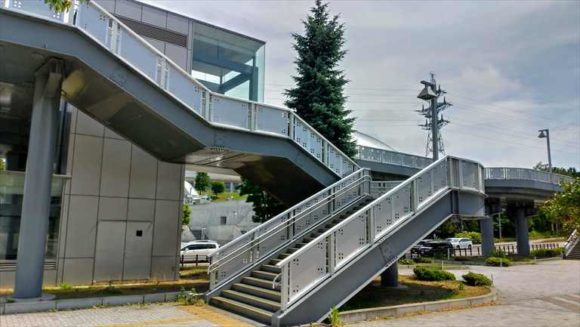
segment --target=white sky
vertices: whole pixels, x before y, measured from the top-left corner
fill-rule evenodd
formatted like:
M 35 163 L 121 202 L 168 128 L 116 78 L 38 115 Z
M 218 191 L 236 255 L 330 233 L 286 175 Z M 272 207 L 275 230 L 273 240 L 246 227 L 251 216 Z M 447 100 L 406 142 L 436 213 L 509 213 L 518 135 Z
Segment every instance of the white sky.
M 347 85 L 348 105 L 357 119 L 356 128 L 378 138 L 400 151 L 425 155 L 426 132 L 416 125 L 424 121 L 414 110 L 420 108 L 421 101 L 415 98 L 422 86 L 418 81 L 428 78 L 429 72 L 435 72 L 437 79 L 448 92 L 447 99 L 455 105 L 443 115 L 452 122 L 442 130 L 447 153 L 477 160 L 488 166 L 512 166 L 531 167 L 539 161 L 547 161 L 545 139 L 537 139 L 537 129 L 550 128 L 553 165 L 580 168 L 580 1 L 450 1 L 360 1 L 330 1 L 331 12 L 341 15 L 341 20 L 346 25 L 347 55 L 342 65 L 351 84 Z M 144 0 L 203 21 L 267 41 L 265 103 L 283 104 L 283 90 L 292 86 L 291 75 L 295 73 L 291 33 L 304 31 L 301 22 L 315 1 L 240 1 Z

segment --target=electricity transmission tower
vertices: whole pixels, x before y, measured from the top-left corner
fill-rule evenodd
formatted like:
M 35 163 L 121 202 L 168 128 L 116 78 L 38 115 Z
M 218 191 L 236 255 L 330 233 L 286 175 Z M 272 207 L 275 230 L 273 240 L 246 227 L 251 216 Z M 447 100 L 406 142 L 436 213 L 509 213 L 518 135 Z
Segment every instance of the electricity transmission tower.
M 443 139 L 439 130 L 450 122 L 443 117 L 442 112 L 446 109 L 452 106 L 452 104 L 446 101 L 446 97 L 443 97 L 443 102 L 437 100 L 447 92 L 442 90 L 440 85 L 437 85 L 434 74 L 431 72 L 431 79 L 429 82 L 425 81 L 421 81 L 424 87 L 417 97 L 430 103 L 428 108 L 423 107 L 419 110 L 415 110 L 426 118 L 425 124 L 418 125 L 428 132 L 426 151 L 426 156 L 429 156 L 431 152 L 433 156 L 433 160 L 437 160 L 439 158 L 439 154 L 445 154 Z

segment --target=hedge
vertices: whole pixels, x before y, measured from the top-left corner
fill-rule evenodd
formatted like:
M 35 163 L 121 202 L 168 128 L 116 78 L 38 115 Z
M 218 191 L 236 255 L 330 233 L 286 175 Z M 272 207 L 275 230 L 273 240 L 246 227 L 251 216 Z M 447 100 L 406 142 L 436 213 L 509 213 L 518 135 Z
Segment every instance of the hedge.
M 511 265 L 511 260 L 510 260 L 506 258 L 494 257 L 490 257 L 486 259 L 486 265 L 491 266 L 506 266 L 506 267 Z
M 491 286 L 493 281 L 483 274 L 470 272 L 466 274 L 462 276 L 462 277 L 467 285 L 474 286 Z
M 563 248 L 554 248 L 552 249 L 539 249 L 531 251 L 530 256 L 535 257 L 544 258 L 561 256 L 563 252 Z
M 447 271 L 432 268 L 422 267 L 417 267 L 413 270 L 415 275 L 418 280 L 427 281 L 436 281 L 451 280 L 455 280 L 455 275 Z

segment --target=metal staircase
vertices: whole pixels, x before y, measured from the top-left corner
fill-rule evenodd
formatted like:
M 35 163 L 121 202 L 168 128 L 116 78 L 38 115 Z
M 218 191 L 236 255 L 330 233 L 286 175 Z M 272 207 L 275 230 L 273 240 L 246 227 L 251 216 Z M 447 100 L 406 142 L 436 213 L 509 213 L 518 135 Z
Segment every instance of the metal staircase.
M 577 230 L 574 230 L 571 234 L 567 240 L 564 250 L 564 258 L 567 259 L 571 259 L 580 260 L 580 238 Z
M 323 319 L 332 307 L 341 305 L 406 252 L 416 241 L 431 232 L 448 218 L 455 216 L 482 217 L 483 213 L 484 186 L 483 181 L 483 167 L 476 162 L 450 157 L 446 157 L 430 165 L 409 179 L 397 185 L 371 181 L 366 176 L 362 180 L 358 174 L 364 174 L 364 169 L 348 177 L 350 181 L 344 181 L 343 189 L 349 200 L 341 203 L 338 210 L 324 214 L 317 224 L 292 237 L 285 237 L 295 231 L 296 221 L 287 218 L 287 212 L 276 218 L 278 223 L 269 223 L 265 235 L 282 235 L 278 246 L 271 246 L 266 255 L 253 255 L 262 240 L 261 235 L 245 236 L 235 240 L 215 256 L 216 260 L 210 267 L 211 289 L 207 295 L 212 304 L 262 322 L 276 326 L 288 326 L 306 323 Z M 318 210 L 327 207 L 333 197 L 332 191 L 326 190 L 328 196 L 321 198 L 320 193 L 308 199 L 304 203 L 321 203 L 311 209 Z M 228 259 L 239 263 L 235 269 L 222 270 Z M 380 190 L 388 190 L 385 194 L 380 194 Z M 254 232 L 260 231 L 261 225 Z

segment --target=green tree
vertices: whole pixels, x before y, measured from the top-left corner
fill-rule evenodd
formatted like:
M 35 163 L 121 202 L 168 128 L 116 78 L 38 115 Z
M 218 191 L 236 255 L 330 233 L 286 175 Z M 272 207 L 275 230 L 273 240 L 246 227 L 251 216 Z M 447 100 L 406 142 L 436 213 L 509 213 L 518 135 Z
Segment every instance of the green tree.
M 552 172 L 563 175 L 570 176 L 576 178 L 580 178 L 580 171 L 577 171 L 577 169 L 573 167 L 566 168 L 560 167 L 552 167 Z M 541 162 L 539 162 L 532 168 L 535 170 L 545 171 L 549 171 L 549 167 L 548 164 L 545 164 Z
M 44 0 L 45 3 L 49 5 L 50 8 L 56 12 L 62 12 L 70 10 L 72 6 L 73 2 L 72 0 Z M 88 0 L 80 0 L 81 3 L 90 1 Z
M 4 171 L 6 168 L 4 159 L 0 158 L 0 171 Z
M 202 172 L 198 172 L 196 175 L 194 183 L 194 188 L 199 192 L 205 192 L 209 189 L 211 185 L 211 181 L 209 175 L 206 173 Z
M 351 111 L 345 109 L 345 102 L 346 98 L 343 93 L 345 86 L 348 82 L 339 66 L 340 61 L 344 58 L 346 52 L 343 48 L 345 42 L 344 35 L 344 24 L 340 23 L 337 16 L 331 16 L 328 9 L 328 4 L 317 0 L 314 7 L 310 9 L 310 14 L 303 23 L 305 30 L 303 35 L 293 33 L 294 42 L 293 46 L 297 53 L 297 57 L 295 61 L 297 73 L 293 78 L 296 84 L 295 88 L 286 90 L 285 94 L 288 98 L 286 105 L 290 108 L 296 109 L 297 114 L 347 155 L 353 157 L 356 153 L 356 145 L 351 136 L 353 129 L 354 118 L 349 117 Z
M 225 190 L 225 186 L 224 182 L 220 181 L 212 181 L 211 185 L 211 189 L 214 194 L 217 195 L 224 192 Z
M 185 226 L 189 225 L 190 222 L 191 210 L 190 206 L 186 204 L 183 205 L 183 210 L 182 225 L 186 225 Z
M 577 177 L 572 183 L 562 183 L 562 192 L 557 193 L 540 208 L 540 211 L 548 217 L 552 222 L 561 224 L 564 230 L 569 233 L 575 229 L 580 229 L 580 178 Z
M 252 218 L 253 222 L 262 223 L 268 220 L 284 210 L 284 205 L 254 184 L 246 178 L 242 178 L 242 183 L 240 187 L 240 195 L 248 195 L 246 202 L 253 203 L 254 215 Z

